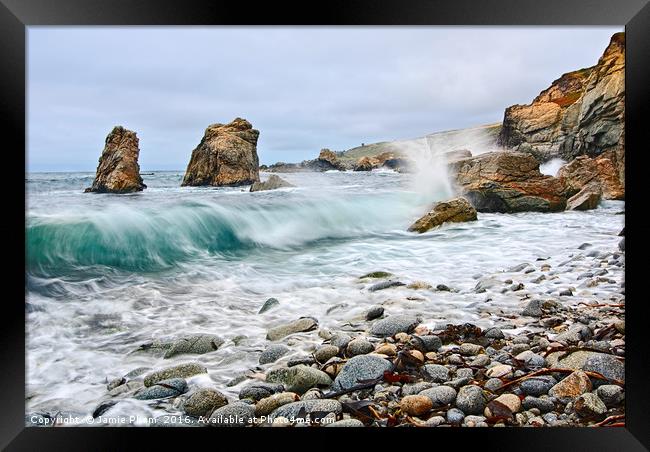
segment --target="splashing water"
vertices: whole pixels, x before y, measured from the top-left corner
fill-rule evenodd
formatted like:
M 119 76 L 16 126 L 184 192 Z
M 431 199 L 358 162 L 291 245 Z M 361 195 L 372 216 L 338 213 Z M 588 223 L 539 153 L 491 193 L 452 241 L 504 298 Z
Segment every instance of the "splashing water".
M 545 175 L 556 176 L 560 168 L 565 165 L 567 161 L 560 158 L 555 158 L 539 166 L 540 172 Z

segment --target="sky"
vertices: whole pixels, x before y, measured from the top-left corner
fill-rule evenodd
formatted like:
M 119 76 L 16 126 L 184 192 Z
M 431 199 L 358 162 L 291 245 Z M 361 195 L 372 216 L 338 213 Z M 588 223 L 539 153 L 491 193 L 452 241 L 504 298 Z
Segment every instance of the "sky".
M 107 135 L 116 124 L 135 131 L 140 141 L 140 166 L 142 170 L 184 170 L 207 125 L 228 122 L 237 117 L 247 118 L 259 131 L 258 152 L 261 165 L 315 158 L 322 147 L 340 151 L 367 143 L 420 137 L 429 133 L 501 122 L 507 105 L 526 104 L 563 73 L 594 65 L 619 27 L 183 27 L 33 27 L 28 27 L 27 96 L 27 171 L 95 171 Z

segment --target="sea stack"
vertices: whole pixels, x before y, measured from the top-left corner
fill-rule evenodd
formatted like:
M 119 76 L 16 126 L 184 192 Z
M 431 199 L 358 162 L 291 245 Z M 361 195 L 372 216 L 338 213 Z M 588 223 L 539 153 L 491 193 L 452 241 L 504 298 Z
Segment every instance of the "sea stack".
M 115 126 L 106 139 L 104 148 L 100 157 L 95 179 L 91 187 L 87 188 L 84 192 L 113 193 L 128 193 L 141 191 L 146 187 L 139 173 L 140 169 L 138 164 L 139 150 L 139 141 L 135 132 L 126 129 L 121 126 Z
M 256 147 L 260 131 L 253 129 L 250 122 L 241 118 L 237 118 L 228 124 L 213 124 L 208 127 L 200 143 L 193 151 L 181 186 L 230 186 L 249 185 L 259 181 L 259 162 Z

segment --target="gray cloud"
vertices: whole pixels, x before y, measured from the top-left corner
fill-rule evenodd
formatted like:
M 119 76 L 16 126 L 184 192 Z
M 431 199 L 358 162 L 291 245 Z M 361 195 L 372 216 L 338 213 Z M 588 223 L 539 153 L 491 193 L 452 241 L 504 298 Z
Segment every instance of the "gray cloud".
M 30 27 L 28 31 L 28 168 L 32 171 L 57 170 L 94 170 L 107 133 L 117 123 L 136 131 L 140 139 L 142 169 L 184 169 L 206 126 L 244 116 L 261 132 L 258 147 L 261 162 L 296 161 L 314 157 L 322 146 L 340 150 L 371 142 L 416 137 L 439 130 L 454 129 L 501 121 L 506 105 L 528 102 L 562 73 L 595 64 L 613 33 L 621 29 L 609 27 L 329 27 L 134 27 Z

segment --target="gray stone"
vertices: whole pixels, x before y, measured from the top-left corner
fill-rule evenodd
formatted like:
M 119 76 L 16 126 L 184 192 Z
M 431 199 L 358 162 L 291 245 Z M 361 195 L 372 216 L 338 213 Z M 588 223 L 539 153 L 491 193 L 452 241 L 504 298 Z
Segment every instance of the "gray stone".
M 381 317 L 384 313 L 384 308 L 380 306 L 377 306 L 370 308 L 366 314 L 366 320 L 370 321 L 371 320 Z
M 472 378 L 474 374 L 473 370 L 470 368 L 460 368 L 456 370 L 456 375 L 455 373 L 456 378 Z
M 389 337 L 401 332 L 409 333 L 419 324 L 419 320 L 416 317 L 407 315 L 394 315 L 376 322 L 372 325 L 371 334 L 381 337 Z
M 113 397 L 131 392 L 132 392 L 143 387 L 142 381 L 132 380 L 122 385 L 116 387 L 109 391 L 108 394 L 109 396 Z
M 484 354 L 480 354 L 475 357 L 469 364 L 469 366 L 476 367 L 484 367 L 488 365 L 491 361 L 488 355 Z
M 530 396 L 526 396 L 522 402 L 522 405 L 525 410 L 529 410 L 534 408 L 539 410 L 544 413 L 549 412 L 554 410 L 555 406 L 552 400 L 548 398 L 539 398 Z
M 303 408 L 305 414 L 318 413 L 334 413 L 338 415 L 342 413 L 342 406 L 339 401 L 330 399 L 314 399 L 312 400 L 306 400 L 290 403 L 282 406 L 273 411 L 269 416 L 269 419 L 272 420 L 277 417 L 284 417 L 289 419 L 298 417 Z
M 531 264 L 528 263 L 522 263 L 520 264 L 515 266 L 508 269 L 507 272 L 520 272 L 525 269 Z
M 446 415 L 447 419 L 447 422 L 454 425 L 457 425 L 462 423 L 465 417 L 465 415 L 460 409 L 456 408 L 451 408 L 453 409 L 448 410 Z
M 480 387 L 472 385 L 462 386 L 458 392 L 456 399 L 456 407 L 466 414 L 482 414 L 485 408 L 487 401 L 485 395 Z
M 198 334 L 196 335 L 188 336 L 174 341 L 170 348 L 167 351 L 163 357 L 167 359 L 180 354 L 205 354 L 217 350 L 225 341 L 218 336 L 206 334 Z
M 623 383 L 625 378 L 624 364 L 618 360 L 615 356 L 607 354 L 589 351 L 584 351 L 580 350 L 574 352 L 558 361 L 558 357 L 564 354 L 563 352 L 555 352 L 550 354 L 546 357 L 549 366 L 559 368 L 597 372 L 610 379 L 621 380 Z
M 374 351 L 374 346 L 368 341 L 364 338 L 360 337 L 349 342 L 346 349 L 346 353 L 348 357 L 354 357 L 352 356 L 362 355 L 370 353 Z
M 250 399 L 257 401 L 270 396 L 273 394 L 284 391 L 284 386 L 281 384 L 277 384 L 258 381 L 250 383 L 242 388 L 239 393 L 239 399 Z
M 209 425 L 223 427 L 239 427 L 249 425 L 252 421 L 254 416 L 255 408 L 254 406 L 243 402 L 236 402 L 216 409 L 209 418 Z
M 318 321 L 311 317 L 303 317 L 295 321 L 272 328 L 268 331 L 266 337 L 268 340 L 275 341 L 295 333 L 313 331 L 318 327 Z
M 294 185 L 281 178 L 275 174 L 271 174 L 267 180 L 263 182 L 259 181 L 254 182 L 251 186 L 250 192 L 264 191 L 269 190 L 274 190 L 279 188 L 290 187 L 294 187 Z
M 258 312 L 258 314 L 261 314 L 274 308 L 278 306 L 279 306 L 279 301 L 275 298 L 268 298 Z
M 183 409 L 187 415 L 198 417 L 209 417 L 214 410 L 228 404 L 227 398 L 221 392 L 208 388 L 201 388 L 191 394 L 183 403 Z
M 400 286 L 405 286 L 405 284 L 399 281 L 389 280 L 391 281 L 385 281 L 377 283 L 368 288 L 368 290 L 372 292 L 382 290 L 393 287 Z
M 457 392 L 454 388 L 444 385 L 439 386 L 421 391 L 419 394 L 428 397 L 433 402 L 434 407 L 438 407 L 445 406 L 451 404 L 456 400 Z
M 523 352 L 516 355 L 515 358 L 520 361 L 524 362 L 527 368 L 532 369 L 543 368 L 546 364 L 545 358 L 529 350 Z
M 596 394 L 590 393 L 585 393 L 577 398 L 574 404 L 575 411 L 582 417 L 597 417 L 603 415 L 607 412 L 607 408 L 601 399 Z
M 383 373 L 391 368 L 391 363 L 387 360 L 379 356 L 373 355 L 360 355 L 352 358 L 345 364 L 337 376 L 332 387 L 333 390 L 338 390 L 347 389 L 358 384 L 358 380 L 367 380 L 381 377 Z
M 342 350 L 346 348 L 348 343 L 352 340 L 351 336 L 345 333 L 338 333 L 333 335 L 330 339 L 330 344 L 339 348 L 339 350 Z
M 527 305 L 522 312 L 522 316 L 535 317 L 541 317 L 543 313 L 542 310 L 543 300 L 531 300 Z
M 259 357 L 259 364 L 267 364 L 272 363 L 276 361 L 291 350 L 285 344 L 270 344 Z
M 440 338 L 436 335 L 413 335 L 410 342 L 415 348 L 425 353 L 439 350 L 442 346 L 442 342 Z
M 436 364 L 428 364 L 423 366 L 422 370 L 426 379 L 440 383 L 444 382 L 448 380 L 450 375 L 450 372 L 448 368 L 442 365 Z
M 339 351 L 338 347 L 331 345 L 323 345 L 318 348 L 314 353 L 314 357 L 318 362 L 323 363 L 327 362 L 331 358 L 338 355 Z
M 623 388 L 617 385 L 602 385 L 597 388 L 596 392 L 598 396 L 608 408 L 616 406 L 625 400 L 625 396 Z
M 487 380 L 484 386 L 485 389 L 490 391 L 493 392 L 499 389 L 503 384 L 503 382 L 498 378 L 489 378 L 491 379 Z
M 293 367 L 299 365 L 307 365 L 309 366 L 316 363 L 315 357 L 311 356 L 300 356 L 295 358 L 288 360 L 287 363 L 287 367 Z
M 434 388 L 435 384 L 430 382 L 422 381 L 423 382 L 410 383 L 404 384 L 402 388 L 402 396 L 411 395 L 415 395 L 427 389 Z
M 187 382 L 182 378 L 173 378 L 160 381 L 155 385 L 143 388 L 134 395 L 134 399 L 145 400 L 175 397 L 187 392 Z
M 494 327 L 487 329 L 484 334 L 485 338 L 496 339 L 504 339 L 505 337 L 501 329 Z
M 473 356 L 479 354 L 483 349 L 484 348 L 479 345 L 470 343 L 462 343 L 459 349 L 459 353 L 464 356 Z
M 557 380 L 551 376 L 536 376 L 523 381 L 519 387 L 522 393 L 526 395 L 537 396 L 547 394 L 550 389 L 556 384 L 557 384 Z
M 317 387 L 328 386 L 332 384 L 331 378 L 324 372 L 314 368 L 302 365 L 298 365 L 290 368 L 286 368 L 284 372 L 269 372 L 267 375 L 267 382 L 283 384 L 287 392 L 293 392 L 298 394 L 302 394 L 311 388 Z
M 331 423 L 325 425 L 325 427 L 363 427 L 364 425 L 360 420 L 356 419 L 345 419 Z
M 203 364 L 192 362 L 169 367 L 152 372 L 144 377 L 144 385 L 148 387 L 153 385 L 163 380 L 175 378 L 186 378 L 203 373 L 207 373 L 207 369 Z

